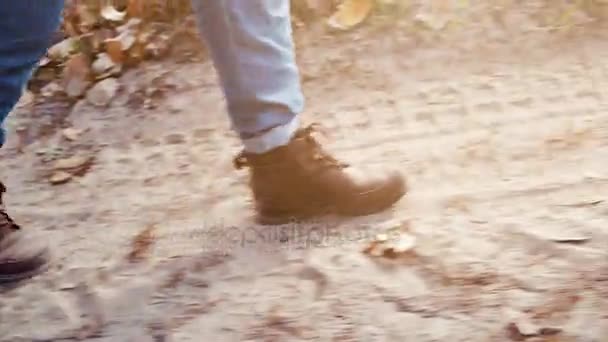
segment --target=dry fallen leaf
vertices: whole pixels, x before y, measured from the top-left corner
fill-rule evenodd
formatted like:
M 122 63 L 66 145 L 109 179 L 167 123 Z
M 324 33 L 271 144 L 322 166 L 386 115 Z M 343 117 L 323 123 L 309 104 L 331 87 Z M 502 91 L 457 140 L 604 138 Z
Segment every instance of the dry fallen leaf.
M 80 32 L 78 33 L 83 33 L 87 32 L 98 23 L 98 18 L 93 8 L 87 4 L 82 2 L 78 2 L 76 6 L 77 17 L 79 22 L 78 28 Z
M 65 39 L 49 48 L 47 55 L 52 60 L 57 61 L 61 61 L 69 57 L 69 56 L 76 48 L 76 44 L 77 40 L 71 37 L 66 39 Z
M 170 35 L 166 34 L 160 34 L 154 36 L 150 38 L 144 38 L 143 41 L 147 41 L 144 47 L 144 53 L 146 57 L 151 58 L 161 58 L 167 55 L 169 51 L 170 45 Z
M 117 10 L 112 5 L 108 5 L 103 8 L 102 7 L 101 13 L 100 13 L 103 18 L 109 21 L 119 22 L 124 20 L 126 17 L 127 12 L 121 12 Z
M 62 175 L 60 172 L 68 173 L 73 176 L 83 176 L 91 167 L 93 163 L 93 157 L 75 155 L 71 157 L 62 159 L 56 161 L 53 166 L 53 170 L 58 174 Z
M 144 13 L 145 6 L 145 0 L 129 0 L 128 3 L 126 11 L 128 16 L 132 18 L 135 17 L 143 17 Z
M 70 141 L 76 141 L 82 133 L 83 132 L 82 130 L 70 127 L 63 130 L 62 133 L 63 137 Z
M 116 64 L 122 64 L 124 61 L 124 52 L 122 43 L 119 39 L 115 38 L 110 38 L 105 41 L 106 52 L 112 62 Z
M 122 68 L 120 64 L 115 63 L 110 56 L 106 53 L 100 53 L 97 58 L 93 63 L 91 68 L 93 73 L 95 74 L 98 79 L 104 78 L 120 73 Z
M 397 237 L 390 240 L 387 234 L 380 234 L 364 248 L 363 253 L 376 257 L 380 257 L 380 256 L 392 259 L 408 255 L 412 252 L 416 245 L 416 238 L 412 235 L 401 231 Z
M 62 85 L 67 95 L 72 98 L 79 97 L 84 94 L 84 93 L 90 84 L 90 75 L 89 60 L 86 55 L 79 53 L 70 58 L 66 64 L 63 73 Z
M 516 323 L 514 322 L 508 324 L 506 328 L 508 338 L 514 341 L 524 341 L 527 339 L 535 337 L 540 337 L 555 336 L 560 334 L 562 330 L 558 328 L 542 328 L 530 322 L 521 320 L 521 321 Z
M 100 107 L 104 107 L 110 104 L 110 103 L 115 96 L 119 87 L 119 82 L 114 78 L 108 78 L 101 81 L 94 86 L 87 92 L 86 97 L 87 101 L 95 106 Z
M 68 158 L 61 159 L 56 161 L 53 168 L 56 170 L 68 170 L 81 167 L 87 163 L 89 162 L 90 158 L 88 157 L 80 156 L 76 155 Z
M 129 262 L 137 262 L 142 260 L 147 256 L 155 242 L 155 236 L 156 226 L 149 226 L 135 236 L 131 244 L 131 251 L 128 253 L 127 258 Z
M 70 173 L 63 171 L 58 171 L 53 173 L 49 179 L 49 182 L 54 185 L 55 185 L 63 184 L 71 180 L 72 176 Z
M 40 90 L 40 95 L 44 97 L 50 97 L 63 91 L 63 88 L 59 84 L 55 82 L 51 82 L 45 86 Z
M 345 30 L 350 29 L 362 23 L 370 14 L 374 6 L 374 0 L 346 0 L 338 6 L 338 10 L 328 19 L 328 25 L 333 28 L 341 30 Z

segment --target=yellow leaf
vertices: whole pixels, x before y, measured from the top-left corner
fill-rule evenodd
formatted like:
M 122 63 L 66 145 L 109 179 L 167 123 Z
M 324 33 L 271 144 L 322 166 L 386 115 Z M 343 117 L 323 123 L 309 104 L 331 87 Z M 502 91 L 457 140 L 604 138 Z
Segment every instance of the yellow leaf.
M 333 28 L 344 30 L 349 29 L 363 22 L 370 14 L 374 6 L 374 0 L 345 0 L 340 5 L 335 13 L 328 19 L 328 24 Z

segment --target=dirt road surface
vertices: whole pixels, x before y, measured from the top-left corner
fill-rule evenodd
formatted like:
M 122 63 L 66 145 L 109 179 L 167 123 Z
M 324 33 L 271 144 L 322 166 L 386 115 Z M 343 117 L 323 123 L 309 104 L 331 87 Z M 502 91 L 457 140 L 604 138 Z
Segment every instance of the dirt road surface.
M 229 125 L 213 68 L 209 61 L 154 64 L 122 76 L 120 92 L 108 108 L 97 108 L 82 100 L 65 119 L 70 126 L 85 131 L 73 142 L 66 142 L 60 130 L 27 144 L 19 154 L 15 137 L 2 152 L 2 178 L 9 187 L 7 203 L 17 220 L 53 245 L 54 259 L 50 271 L 19 287 L 0 294 L 0 341 L 363 341 L 605 341 L 608 336 L 608 51 L 605 33 L 590 32 L 570 39 L 541 34 L 506 43 L 496 39 L 474 46 L 420 43 L 401 34 L 368 28 L 352 34 L 322 37 L 312 34 L 298 36 L 298 52 L 308 104 L 304 122 L 319 122 L 330 132 L 327 144 L 339 157 L 354 163 L 398 166 L 409 178 L 410 194 L 389 212 L 356 219 L 327 218 L 316 222 L 264 228 L 253 225 L 246 171 L 235 171 L 231 163 L 240 146 Z M 406 227 L 416 239 L 413 252 L 396 260 L 369 257 L 361 252 L 371 238 L 395 226 Z M 92 155 L 95 161 L 86 174 L 62 185 L 49 185 L 48 173 L 53 155 Z M 149 226 L 156 229 L 151 255 L 133 263 L 127 260 L 133 238 Z M 40 124 L 24 102 L 11 118 L 9 129 Z M 149 92 L 147 108 L 132 106 L 133 95 L 152 86 L 164 89 Z

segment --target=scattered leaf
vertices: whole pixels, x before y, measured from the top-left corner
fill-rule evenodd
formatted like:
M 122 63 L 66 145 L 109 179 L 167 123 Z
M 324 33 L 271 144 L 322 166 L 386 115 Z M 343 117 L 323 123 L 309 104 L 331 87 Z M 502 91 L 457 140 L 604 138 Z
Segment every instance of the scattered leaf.
M 70 127 L 63 130 L 62 133 L 63 137 L 70 141 L 74 141 L 78 140 L 79 136 L 81 135 L 83 131 L 82 130 Z
M 530 338 L 536 337 L 547 336 L 553 336 L 558 335 L 563 331 L 558 328 L 542 328 L 538 326 L 527 321 L 522 320 L 519 322 L 512 322 L 507 325 L 506 330 L 508 338 L 514 341 L 524 341 Z
M 55 82 L 51 82 L 45 86 L 40 90 L 40 94 L 44 97 L 50 97 L 54 95 L 63 91 L 62 86 Z
M 63 171 L 58 171 L 53 173 L 49 179 L 50 183 L 54 185 L 57 185 L 66 183 L 72 179 L 72 175 L 70 173 Z
M 100 107 L 104 107 L 108 105 L 114 97 L 118 89 L 119 85 L 118 81 L 114 78 L 107 78 L 98 83 L 90 89 L 87 93 L 86 97 L 88 102 L 96 106 Z
M 92 70 L 94 74 L 98 77 L 102 77 L 106 75 L 110 75 L 115 74 L 120 72 L 121 68 L 120 64 L 115 63 L 110 56 L 106 53 L 100 53 L 95 61 L 92 65 Z
M 38 67 L 44 67 L 50 64 L 51 63 L 51 59 L 49 57 L 45 56 L 41 58 L 38 64 Z
M 127 31 L 136 32 L 140 30 L 141 28 L 142 20 L 138 18 L 131 18 L 124 24 L 116 28 L 116 31 L 120 34 L 121 34 Z
M 131 250 L 127 256 L 128 262 L 137 262 L 142 260 L 147 256 L 155 242 L 156 236 L 155 237 L 156 226 L 148 226 L 138 234 L 134 238 L 131 244 Z
M 85 174 L 89 170 L 93 163 L 93 157 L 75 155 L 71 157 L 57 160 L 54 164 L 53 169 L 56 173 L 63 172 L 68 173 L 73 176 L 81 176 Z
M 68 58 L 71 53 L 75 51 L 76 47 L 76 39 L 72 37 L 65 39 L 49 48 L 47 55 L 50 60 L 62 61 Z
M 76 15 L 79 21 L 78 28 L 79 33 L 83 33 L 87 32 L 98 23 L 98 18 L 95 12 L 95 8 L 87 4 L 79 1 L 76 5 Z
M 89 162 L 90 158 L 76 155 L 68 158 L 61 159 L 56 161 L 53 168 L 56 170 L 68 170 L 81 167 L 84 165 Z
M 83 95 L 90 84 L 90 75 L 91 71 L 89 67 L 89 60 L 86 55 L 79 53 L 71 57 L 66 64 L 63 74 L 63 78 L 62 83 L 64 90 L 69 97 L 76 98 Z
M 415 248 L 416 240 L 414 236 L 407 234 L 402 234 L 397 240 L 397 241 L 393 243 L 388 245 L 383 251 L 383 257 L 394 259 L 406 255 L 411 252 Z
M 114 64 L 122 64 L 124 61 L 124 53 L 121 40 L 114 38 L 106 39 L 105 43 L 106 49 L 106 53 L 110 59 Z M 108 69 L 110 68 L 106 68 L 106 70 Z
M 416 238 L 412 235 L 401 231 L 396 237 L 391 239 L 387 234 L 379 234 L 364 248 L 363 253 L 376 257 L 382 257 L 394 259 L 411 254 L 416 245 Z
M 106 5 L 101 11 L 101 16 L 108 21 L 119 22 L 123 21 L 126 17 L 127 12 L 122 12 L 118 11 L 115 7 L 111 5 Z
M 346 0 L 338 6 L 338 10 L 328 19 L 329 26 L 335 29 L 346 30 L 353 28 L 363 22 L 370 14 L 374 6 L 374 0 Z
M 145 1 L 143 0 L 129 0 L 128 3 L 126 11 L 128 16 L 132 18 L 135 17 L 143 17 L 144 13 L 144 9 Z
M 170 46 L 169 42 L 170 36 L 166 34 L 159 34 L 159 35 L 152 37 L 149 42 L 145 45 L 144 49 L 145 53 L 145 57 L 152 58 L 161 58 L 167 55 L 169 50 Z
M 376 237 L 376 241 L 380 243 L 384 243 L 388 241 L 388 235 L 386 234 L 378 234 Z

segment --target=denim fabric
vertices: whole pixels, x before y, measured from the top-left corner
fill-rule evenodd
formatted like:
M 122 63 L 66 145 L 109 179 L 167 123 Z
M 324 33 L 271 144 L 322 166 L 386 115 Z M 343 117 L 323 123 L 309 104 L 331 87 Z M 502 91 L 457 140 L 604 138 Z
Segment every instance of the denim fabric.
M 298 114 L 302 111 L 304 104 L 295 57 L 290 18 L 290 0 L 192 0 L 201 34 L 209 50 L 220 79 L 227 104 L 227 108 L 233 128 L 242 138 L 246 150 L 256 153 L 262 153 L 288 142 L 299 125 Z M 0 15 L 4 18 L 0 23 L 0 124 L 17 102 L 33 69 L 48 47 L 50 38 L 58 26 L 64 0 L 19 0 L 4 2 L 0 8 Z M 0 138 L 5 139 L 2 131 Z
M 49 45 L 53 35 L 59 26 L 63 7 L 63 0 L 17 0 L 15 1 L 3 1 L 0 7 L 0 54 L 0 127 L 0 147 L 5 141 L 5 133 L 3 125 L 5 119 L 18 101 L 31 74 L 38 62 L 44 55 Z
M 266 152 L 274 147 L 286 144 L 298 127 L 298 114 L 303 110 L 304 100 L 300 86 L 299 73 L 296 65 L 290 13 L 290 0 L 192 0 L 201 33 L 208 48 L 221 81 L 232 126 L 243 140 L 246 150 L 256 153 Z

